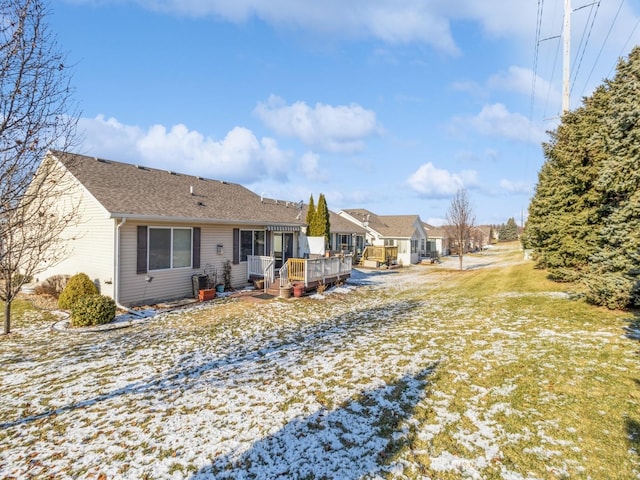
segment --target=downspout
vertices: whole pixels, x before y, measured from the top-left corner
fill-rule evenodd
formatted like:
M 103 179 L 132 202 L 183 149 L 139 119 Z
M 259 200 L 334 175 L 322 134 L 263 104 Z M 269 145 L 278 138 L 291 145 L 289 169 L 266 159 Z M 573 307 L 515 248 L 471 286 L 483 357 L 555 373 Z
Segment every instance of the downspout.
M 120 228 L 125 224 L 127 219 L 124 216 L 117 225 L 116 231 L 115 254 L 115 258 L 114 265 L 115 269 L 114 280 L 114 297 L 115 303 L 118 308 L 126 311 L 129 313 L 139 317 L 145 317 L 141 313 L 124 306 L 120 304 L 119 300 L 120 282 L 120 239 L 121 235 Z

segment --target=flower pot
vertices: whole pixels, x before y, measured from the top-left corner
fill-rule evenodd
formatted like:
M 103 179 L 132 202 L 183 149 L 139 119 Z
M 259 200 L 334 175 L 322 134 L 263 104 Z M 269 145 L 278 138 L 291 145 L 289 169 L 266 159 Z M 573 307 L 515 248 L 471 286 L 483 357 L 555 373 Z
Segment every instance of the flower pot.
M 280 287 L 280 296 L 283 298 L 290 298 L 292 290 L 292 287 Z
M 303 283 L 298 283 L 293 285 L 293 292 L 294 296 L 298 298 L 303 296 L 305 292 L 305 288 Z
M 218 285 L 216 285 L 215 290 L 219 293 L 223 293 L 225 290 L 224 285 L 220 284 Z
M 199 301 L 205 301 L 213 299 L 216 295 L 216 291 L 213 289 L 202 289 L 204 290 L 199 290 Z

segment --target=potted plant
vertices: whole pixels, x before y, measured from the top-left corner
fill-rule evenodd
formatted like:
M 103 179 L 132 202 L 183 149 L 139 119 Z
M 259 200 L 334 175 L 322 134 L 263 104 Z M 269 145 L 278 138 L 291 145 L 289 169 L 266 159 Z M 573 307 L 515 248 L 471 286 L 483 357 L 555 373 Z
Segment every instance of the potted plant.
M 292 286 L 290 282 L 284 286 L 280 286 L 280 296 L 283 298 L 290 298 L 292 290 Z

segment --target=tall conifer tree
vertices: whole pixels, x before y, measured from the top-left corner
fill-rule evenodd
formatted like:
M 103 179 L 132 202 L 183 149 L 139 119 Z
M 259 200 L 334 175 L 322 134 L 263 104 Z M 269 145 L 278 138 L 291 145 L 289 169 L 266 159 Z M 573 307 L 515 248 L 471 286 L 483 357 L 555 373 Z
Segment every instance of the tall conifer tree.
M 630 54 L 627 61 L 619 62 L 616 76 L 608 85 L 610 101 L 606 119 L 606 158 L 602 164 L 596 185 L 603 221 L 599 233 L 599 248 L 592 258 L 589 272 L 585 279 L 588 288 L 587 299 L 594 303 L 605 305 L 611 308 L 620 308 L 630 306 L 640 306 L 640 106 L 640 48 L 636 47 Z
M 330 225 L 329 212 L 324 194 L 321 193 L 319 196 L 318 203 L 314 220 L 314 226 L 313 230 L 315 236 L 325 236 L 325 241 L 327 246 L 330 247 Z
M 543 145 L 546 161 L 540 171 L 536 191 L 529 208 L 529 218 L 527 224 L 527 241 L 536 251 L 539 265 L 548 269 L 551 278 L 561 281 L 574 281 L 580 279 L 588 267 L 590 256 L 595 252 L 600 221 L 597 197 L 594 187 L 600 166 L 605 156 L 601 129 L 607 106 L 607 92 L 600 87 L 591 99 L 586 99 L 584 106 L 563 116 L 561 125 L 551 135 L 551 140 Z
M 615 78 L 597 89 L 590 98 L 585 99 L 582 107 L 563 116 L 561 124 L 544 147 L 546 160 L 541 170 L 535 194 L 531 202 L 526 230 L 526 246 L 534 248 L 540 265 L 549 269 L 552 277 L 561 280 L 580 280 L 587 285 L 587 299 L 593 303 L 614 308 L 640 305 L 640 106 L 637 101 L 640 96 L 640 48 L 636 47 L 626 60 L 619 63 Z
M 310 197 L 307 214 L 306 215 L 306 222 L 309 228 L 310 228 L 313 223 L 313 220 L 315 216 L 316 212 L 316 207 L 315 207 L 313 194 L 311 194 Z M 308 230 L 308 235 L 312 236 L 311 232 L 312 231 Z

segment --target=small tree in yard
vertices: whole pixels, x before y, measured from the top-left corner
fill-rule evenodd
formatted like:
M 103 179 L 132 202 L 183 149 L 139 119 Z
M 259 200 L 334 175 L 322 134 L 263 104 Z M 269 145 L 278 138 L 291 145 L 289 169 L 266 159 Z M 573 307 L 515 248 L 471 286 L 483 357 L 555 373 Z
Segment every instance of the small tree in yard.
M 71 90 L 64 56 L 58 51 L 55 39 L 50 33 L 45 22 L 48 13 L 43 2 L 39 0 L 0 0 L 0 118 L 0 300 L 4 301 L 4 334 L 10 333 L 11 304 L 25 282 L 45 268 L 62 260 L 67 253 L 62 243 L 63 230 L 75 221 L 75 216 L 64 182 L 64 170 L 52 159 L 46 160 L 46 153 L 51 149 L 67 150 L 72 146 L 78 117 L 71 103 Z
M 463 257 L 465 248 L 469 241 L 472 229 L 474 225 L 475 220 L 466 191 L 463 187 L 457 191 L 452 200 L 446 215 L 447 223 L 448 224 L 446 228 L 449 236 L 457 244 L 458 248 L 459 262 L 460 268 L 462 271 Z

